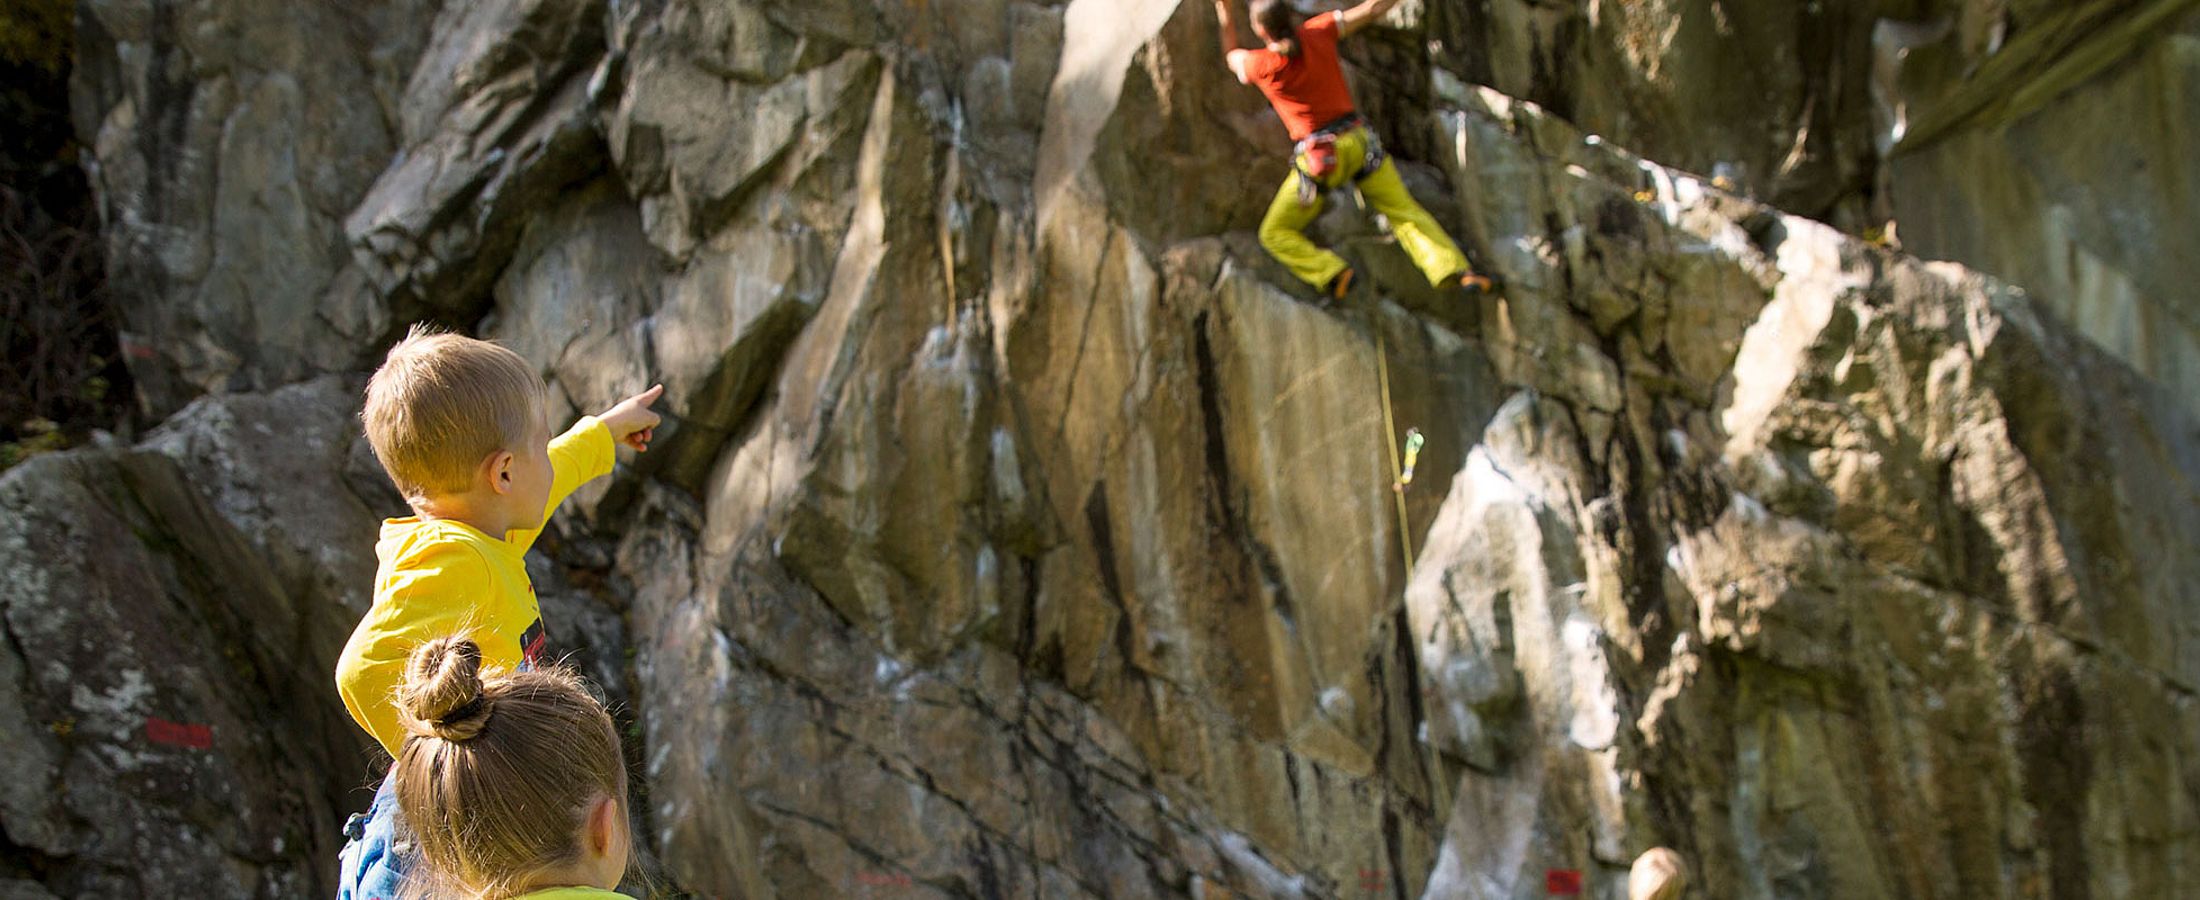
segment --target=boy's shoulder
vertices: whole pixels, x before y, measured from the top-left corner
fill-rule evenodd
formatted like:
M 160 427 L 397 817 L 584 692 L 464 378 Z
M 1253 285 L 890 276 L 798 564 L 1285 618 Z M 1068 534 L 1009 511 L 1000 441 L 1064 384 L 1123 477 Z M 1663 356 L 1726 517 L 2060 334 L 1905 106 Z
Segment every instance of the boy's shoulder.
M 384 574 L 416 568 L 436 568 L 451 565 L 455 559 L 478 557 L 484 565 L 504 554 L 504 543 L 470 527 L 453 521 L 406 517 L 384 520 L 375 550 Z

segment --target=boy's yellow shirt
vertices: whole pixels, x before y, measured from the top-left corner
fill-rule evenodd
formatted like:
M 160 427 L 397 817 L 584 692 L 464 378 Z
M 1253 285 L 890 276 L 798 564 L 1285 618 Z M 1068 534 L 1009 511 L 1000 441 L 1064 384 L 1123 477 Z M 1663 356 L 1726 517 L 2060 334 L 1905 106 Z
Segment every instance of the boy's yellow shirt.
M 410 652 L 428 640 L 464 633 L 481 647 L 484 667 L 510 670 L 540 662 L 547 641 L 524 558 L 541 529 L 512 530 L 502 540 L 455 521 L 407 517 L 384 520 L 376 548 L 379 562 L 372 605 L 343 649 L 335 669 L 338 690 L 351 716 L 394 757 L 406 736 L 393 699 Z M 608 428 L 594 417 L 584 417 L 547 446 L 554 477 L 545 517 L 579 486 L 612 470 L 615 446 Z

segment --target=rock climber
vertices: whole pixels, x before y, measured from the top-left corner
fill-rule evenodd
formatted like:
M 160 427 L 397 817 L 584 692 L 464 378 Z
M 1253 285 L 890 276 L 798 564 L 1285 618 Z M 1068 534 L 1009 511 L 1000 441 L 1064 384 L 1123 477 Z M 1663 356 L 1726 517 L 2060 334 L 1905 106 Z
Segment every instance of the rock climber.
M 1473 273 L 1466 258 L 1430 214 L 1413 199 L 1373 132 L 1358 114 L 1340 64 L 1337 43 L 1386 15 L 1401 0 L 1367 0 L 1349 8 L 1314 16 L 1303 21 L 1287 0 L 1251 0 L 1252 30 L 1267 45 L 1260 49 L 1241 49 L 1231 0 L 1215 0 L 1225 61 L 1241 83 L 1258 86 L 1285 123 L 1294 141 L 1293 170 L 1272 200 L 1258 232 L 1262 245 L 1298 278 L 1341 300 L 1352 287 L 1355 271 L 1342 257 L 1311 242 L 1303 231 L 1322 211 L 1323 193 L 1352 184 L 1387 219 L 1398 242 L 1434 287 L 1459 287 L 1472 298 L 1498 289 L 1492 278 Z

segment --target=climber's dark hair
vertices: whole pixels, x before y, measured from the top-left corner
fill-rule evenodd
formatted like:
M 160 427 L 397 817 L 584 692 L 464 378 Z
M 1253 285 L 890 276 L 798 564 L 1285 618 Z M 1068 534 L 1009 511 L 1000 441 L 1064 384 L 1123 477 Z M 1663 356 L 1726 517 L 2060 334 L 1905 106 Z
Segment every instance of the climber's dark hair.
M 1250 9 L 1251 18 L 1260 28 L 1263 34 L 1272 42 L 1295 42 L 1299 18 L 1296 11 L 1287 0 L 1253 0 Z

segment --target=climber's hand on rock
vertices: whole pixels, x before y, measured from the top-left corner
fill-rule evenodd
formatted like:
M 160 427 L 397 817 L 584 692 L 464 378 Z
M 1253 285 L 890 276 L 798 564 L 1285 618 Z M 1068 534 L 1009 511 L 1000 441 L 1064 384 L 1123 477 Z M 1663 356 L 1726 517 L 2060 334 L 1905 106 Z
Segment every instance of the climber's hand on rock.
M 662 395 L 664 388 L 659 384 L 615 404 L 599 417 L 609 430 L 614 440 L 638 451 L 646 450 L 655 426 L 662 422 L 661 416 L 649 408 Z

